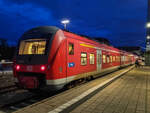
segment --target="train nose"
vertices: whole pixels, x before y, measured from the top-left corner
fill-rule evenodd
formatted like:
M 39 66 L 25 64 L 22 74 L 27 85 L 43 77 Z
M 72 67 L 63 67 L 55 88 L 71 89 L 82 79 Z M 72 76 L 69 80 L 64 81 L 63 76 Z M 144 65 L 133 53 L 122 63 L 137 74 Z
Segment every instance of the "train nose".
M 21 87 L 22 87 L 26 89 L 35 89 L 39 87 L 39 82 L 37 78 L 38 77 L 31 77 L 21 76 L 19 77 L 19 81 L 21 85 Z

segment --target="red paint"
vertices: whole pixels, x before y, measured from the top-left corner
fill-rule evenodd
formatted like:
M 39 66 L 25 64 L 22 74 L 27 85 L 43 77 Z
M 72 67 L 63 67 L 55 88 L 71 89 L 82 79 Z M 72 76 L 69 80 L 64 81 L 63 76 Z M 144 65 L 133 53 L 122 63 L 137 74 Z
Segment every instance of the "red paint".
M 38 88 L 39 82 L 36 77 L 26 76 L 19 76 L 19 82 L 21 87 L 30 89 L 37 88 Z

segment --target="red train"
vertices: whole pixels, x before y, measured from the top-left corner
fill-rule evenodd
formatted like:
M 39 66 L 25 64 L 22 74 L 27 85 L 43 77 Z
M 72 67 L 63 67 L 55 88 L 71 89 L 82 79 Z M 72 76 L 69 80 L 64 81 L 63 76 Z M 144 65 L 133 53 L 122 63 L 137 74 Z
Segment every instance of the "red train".
M 34 28 L 24 33 L 22 37 L 20 38 L 15 58 L 14 63 L 14 68 L 13 68 L 15 80 L 21 86 L 28 89 L 35 89 L 40 88 L 38 89 L 48 88 L 52 90 L 57 90 L 62 88 L 73 81 L 78 80 L 84 78 L 90 78 L 98 76 L 115 70 L 121 67 L 127 66 L 135 63 L 136 56 L 132 54 L 115 48 L 89 39 L 69 32 L 64 31 L 56 27 L 47 26 L 40 27 Z

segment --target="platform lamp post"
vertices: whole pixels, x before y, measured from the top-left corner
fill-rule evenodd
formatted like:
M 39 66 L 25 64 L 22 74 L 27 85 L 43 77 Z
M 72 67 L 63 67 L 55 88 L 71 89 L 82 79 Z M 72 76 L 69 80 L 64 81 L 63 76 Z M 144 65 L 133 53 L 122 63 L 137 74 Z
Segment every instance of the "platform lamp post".
M 145 63 L 147 66 L 150 66 L 150 22 L 147 22 L 146 29 L 147 29 L 147 36 L 146 36 L 146 53 L 145 53 Z M 148 16 L 149 17 L 149 15 Z M 148 20 L 148 21 L 150 21 Z M 148 19 L 149 19 L 149 18 Z
M 146 46 L 145 59 L 145 64 L 148 66 L 150 66 L 150 0 L 147 0 L 147 6 L 148 4 L 147 11 L 147 17 L 146 30 Z
M 63 20 L 60 22 L 64 25 L 64 29 L 66 29 L 68 23 L 69 25 L 70 21 L 71 20 L 66 19 L 64 20 Z

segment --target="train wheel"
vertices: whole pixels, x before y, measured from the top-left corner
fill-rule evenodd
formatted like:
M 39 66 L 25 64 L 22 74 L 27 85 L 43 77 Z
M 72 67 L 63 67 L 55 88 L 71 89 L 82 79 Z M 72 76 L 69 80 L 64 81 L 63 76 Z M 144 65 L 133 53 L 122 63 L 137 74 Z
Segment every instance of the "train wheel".
M 73 83 L 72 82 L 68 84 L 64 87 L 67 89 L 70 89 L 74 87 Z
M 94 79 L 93 76 L 90 76 L 86 78 L 86 81 L 90 81 Z

